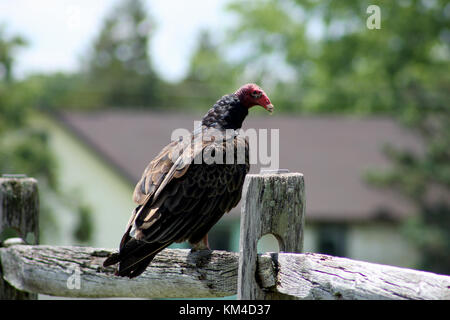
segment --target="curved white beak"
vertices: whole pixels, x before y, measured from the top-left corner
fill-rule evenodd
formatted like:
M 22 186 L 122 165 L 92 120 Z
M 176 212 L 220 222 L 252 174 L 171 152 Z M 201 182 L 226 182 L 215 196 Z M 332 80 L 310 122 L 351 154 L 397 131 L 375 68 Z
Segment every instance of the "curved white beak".
M 265 106 L 263 107 L 271 113 L 273 112 L 274 108 L 275 107 L 271 104 Z

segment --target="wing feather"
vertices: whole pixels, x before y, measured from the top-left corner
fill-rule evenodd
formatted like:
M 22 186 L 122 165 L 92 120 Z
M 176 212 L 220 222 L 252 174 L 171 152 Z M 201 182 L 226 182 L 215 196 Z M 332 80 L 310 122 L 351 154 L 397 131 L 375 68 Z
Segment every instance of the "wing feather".
M 197 139 L 194 134 L 189 137 L 170 143 L 149 163 L 135 189 L 133 197 L 138 206 L 133 213 L 121 242 L 119 254 L 123 256 L 114 260 L 126 261 L 126 268 L 131 270 L 135 269 L 133 276 L 140 274 L 144 261 L 146 266 L 156 253 L 167 247 L 170 243 L 188 240 L 193 243 L 198 242 L 221 217 L 225 213 L 231 210 L 239 202 L 245 175 L 249 172 L 248 141 L 239 136 L 232 136 L 233 141 L 235 164 L 200 164 L 192 163 L 196 156 L 202 156 L 204 148 L 213 148 L 216 154 L 226 155 L 228 138 L 224 143 L 217 142 L 213 139 Z M 236 163 L 238 148 L 245 149 L 245 163 Z M 130 276 L 131 271 L 121 273 Z M 136 249 L 130 249 L 138 243 Z

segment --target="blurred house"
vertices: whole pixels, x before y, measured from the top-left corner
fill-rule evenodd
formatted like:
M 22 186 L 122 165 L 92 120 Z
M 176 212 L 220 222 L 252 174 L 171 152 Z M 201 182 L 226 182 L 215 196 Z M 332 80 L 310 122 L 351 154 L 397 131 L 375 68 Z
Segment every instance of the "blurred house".
M 363 181 L 362 176 L 368 168 L 385 168 L 390 164 L 380 150 L 386 142 L 395 146 L 421 151 L 421 145 L 416 138 L 390 120 L 383 118 L 368 118 L 269 116 L 258 117 L 250 114 L 243 128 L 267 129 L 280 128 L 280 167 L 304 174 L 306 185 L 306 226 L 304 251 L 325 253 L 373 262 L 414 268 L 419 255 L 398 230 L 400 223 L 414 212 L 413 208 L 401 198 L 388 191 L 372 188 Z M 117 247 L 134 205 L 131 198 L 134 187 L 147 163 L 169 142 L 173 129 L 180 128 L 193 129 L 193 121 L 201 119 L 202 114 L 174 114 L 145 111 L 121 111 L 117 110 L 92 113 L 64 113 L 57 116 L 42 115 L 35 119 L 36 125 L 44 125 L 51 134 L 51 145 L 59 160 L 60 184 L 66 191 L 77 190 L 74 194 L 79 195 L 92 207 L 94 213 L 95 231 L 92 245 L 113 248 Z M 211 248 L 238 251 L 240 205 L 215 226 L 210 234 Z M 68 228 L 70 223 L 61 209 L 60 217 L 62 228 Z M 262 243 L 263 250 L 274 251 L 273 242 Z M 253 165 L 251 172 L 258 173 L 261 166 Z

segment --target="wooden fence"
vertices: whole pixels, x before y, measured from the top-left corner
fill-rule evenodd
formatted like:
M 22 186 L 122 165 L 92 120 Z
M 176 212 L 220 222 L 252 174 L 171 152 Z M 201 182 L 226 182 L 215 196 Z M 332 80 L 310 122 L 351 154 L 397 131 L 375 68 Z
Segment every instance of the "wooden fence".
M 197 298 L 224 297 L 237 294 L 239 299 L 450 299 L 450 277 L 426 272 L 365 262 L 313 253 L 302 253 L 305 206 L 305 195 L 303 175 L 296 173 L 270 173 L 247 176 L 244 186 L 239 253 L 207 250 L 192 252 L 187 249 L 167 249 L 160 253 L 142 275 L 134 279 L 115 277 L 113 267 L 103 268 L 102 263 L 112 249 L 70 246 L 54 246 L 38 245 L 38 193 L 36 180 L 29 178 L 0 178 L 0 235 L 6 230 L 14 229 L 18 237 L 7 239 L 0 248 L 0 299 L 36 299 L 37 293 L 65 297 L 82 297 Z M 278 240 L 281 253 L 256 254 L 258 238 L 267 233 L 273 234 Z

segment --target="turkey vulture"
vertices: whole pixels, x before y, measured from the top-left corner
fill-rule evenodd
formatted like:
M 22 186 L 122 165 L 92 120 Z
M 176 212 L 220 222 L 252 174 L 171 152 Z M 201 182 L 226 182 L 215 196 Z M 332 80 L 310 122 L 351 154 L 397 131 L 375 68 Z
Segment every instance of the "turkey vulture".
M 255 84 L 245 84 L 233 94 L 226 95 L 219 99 L 203 118 L 200 126 L 189 135 L 171 142 L 148 164 L 134 190 L 133 199 L 138 205 L 133 212 L 121 241 L 119 252 L 111 254 L 102 265 L 107 266 L 120 263 L 115 275 L 133 277 L 141 274 L 157 254 L 172 243 L 187 241 L 193 246 L 193 250 L 209 249 L 207 234 L 212 227 L 223 215 L 237 205 L 240 200 L 245 176 L 249 170 L 248 141 L 236 130 L 240 129 L 250 107 L 259 105 L 272 112 L 273 106 L 264 91 Z

